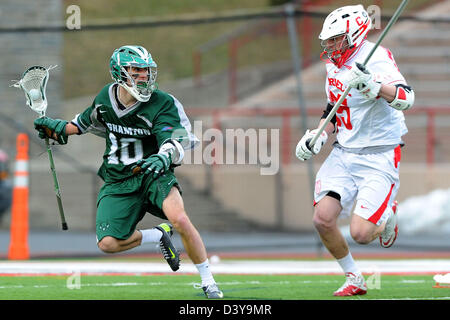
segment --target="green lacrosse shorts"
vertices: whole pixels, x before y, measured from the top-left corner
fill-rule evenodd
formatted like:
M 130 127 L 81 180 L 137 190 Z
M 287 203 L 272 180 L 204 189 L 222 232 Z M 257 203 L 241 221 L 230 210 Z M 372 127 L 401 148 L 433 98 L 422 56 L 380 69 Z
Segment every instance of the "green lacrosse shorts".
M 148 212 L 157 217 L 167 220 L 167 218 L 162 210 L 162 204 L 174 185 L 181 192 L 178 182 L 173 172 L 169 171 L 154 180 L 150 175 L 140 174 L 120 182 L 112 183 L 105 183 L 100 190 L 97 201 L 96 230 L 97 242 L 106 236 L 111 236 L 117 239 L 128 239 L 134 232 L 138 223 L 144 216 Z

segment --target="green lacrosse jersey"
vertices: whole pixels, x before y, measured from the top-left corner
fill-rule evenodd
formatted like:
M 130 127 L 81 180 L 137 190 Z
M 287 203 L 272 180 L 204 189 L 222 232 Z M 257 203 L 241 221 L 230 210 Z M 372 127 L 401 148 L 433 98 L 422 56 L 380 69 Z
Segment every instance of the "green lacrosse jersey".
M 105 86 L 95 98 L 91 106 L 71 120 L 79 129 L 82 134 L 89 132 L 105 138 L 106 145 L 102 164 L 98 172 L 99 176 L 106 182 L 116 182 L 126 179 L 132 175 L 132 168 L 139 159 L 146 158 L 158 152 L 161 145 L 171 139 L 177 139 L 186 150 L 192 147 L 199 141 L 191 132 L 191 125 L 180 102 L 173 96 L 160 90 L 154 90 L 148 102 L 138 102 L 124 109 L 117 98 L 118 85 L 113 83 Z

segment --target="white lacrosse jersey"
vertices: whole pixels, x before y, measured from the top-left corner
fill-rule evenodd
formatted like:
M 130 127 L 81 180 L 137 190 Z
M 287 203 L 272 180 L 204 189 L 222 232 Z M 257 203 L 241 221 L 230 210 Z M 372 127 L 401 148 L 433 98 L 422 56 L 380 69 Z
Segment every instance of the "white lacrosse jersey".
M 361 148 L 377 146 L 395 145 L 401 143 L 401 137 L 408 132 L 403 112 L 392 108 L 385 99 L 378 97 L 373 100 L 369 100 L 353 87 L 346 98 L 338 109 L 336 115 L 337 142 L 342 146 L 348 148 Z M 331 62 L 326 63 L 327 75 L 325 88 L 329 104 L 335 104 L 346 89 L 345 78 L 357 61 L 362 64 L 375 44 L 366 40 L 361 45 L 344 65 L 339 69 Z M 406 85 L 406 81 L 400 72 L 390 51 L 383 47 L 379 46 L 370 59 L 366 67 L 376 78 L 376 80 L 384 84 L 394 84 L 401 83 Z

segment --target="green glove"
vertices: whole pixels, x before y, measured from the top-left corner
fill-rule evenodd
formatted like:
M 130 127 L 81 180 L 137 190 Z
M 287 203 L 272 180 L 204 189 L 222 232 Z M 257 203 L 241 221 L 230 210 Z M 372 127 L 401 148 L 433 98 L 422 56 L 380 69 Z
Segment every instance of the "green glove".
M 147 158 L 137 161 L 136 166 L 140 167 L 143 174 L 152 174 L 152 178 L 156 178 L 163 173 L 168 170 L 171 164 L 171 160 L 168 156 L 161 154 L 154 154 Z
M 37 118 L 34 122 L 35 129 L 39 132 L 39 137 L 42 139 L 49 138 L 56 140 L 60 144 L 67 144 L 68 140 L 68 136 L 66 133 L 66 126 L 68 122 L 64 120 L 57 119 L 53 119 L 48 117 L 40 117 L 42 118 Z M 56 134 L 56 139 L 55 139 L 54 134 Z

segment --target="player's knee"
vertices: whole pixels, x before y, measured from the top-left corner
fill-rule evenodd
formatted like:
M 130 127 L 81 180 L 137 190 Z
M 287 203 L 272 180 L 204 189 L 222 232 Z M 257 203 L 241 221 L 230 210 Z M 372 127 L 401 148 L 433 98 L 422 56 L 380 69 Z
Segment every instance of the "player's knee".
M 109 236 L 105 236 L 107 237 L 102 238 L 97 244 L 100 250 L 106 253 L 113 253 L 117 252 L 118 247 L 117 240 L 114 238 Z
M 316 229 L 320 232 L 325 232 L 331 230 L 336 227 L 336 223 L 335 219 L 329 217 L 323 210 L 317 209 L 316 208 L 313 218 L 313 223 Z
M 372 235 L 368 232 L 361 230 L 351 230 L 351 235 L 354 241 L 358 243 L 359 244 L 369 244 L 372 240 Z
M 188 229 L 191 224 L 190 220 L 187 215 L 184 211 L 181 211 L 181 212 L 175 215 L 170 221 L 175 229 L 180 233 L 183 233 L 183 231 Z

